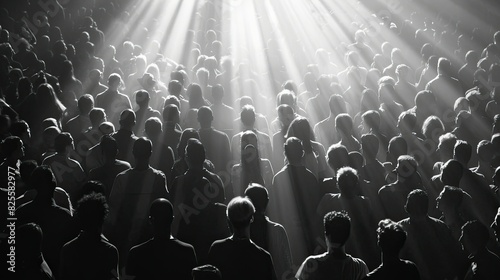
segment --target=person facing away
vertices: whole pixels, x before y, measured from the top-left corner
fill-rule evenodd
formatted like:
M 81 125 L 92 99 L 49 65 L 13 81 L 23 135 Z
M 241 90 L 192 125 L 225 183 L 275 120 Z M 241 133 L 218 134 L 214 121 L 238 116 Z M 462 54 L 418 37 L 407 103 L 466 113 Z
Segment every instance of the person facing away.
M 462 232 L 460 239 L 463 249 L 470 253 L 469 258 L 472 262 L 464 279 L 497 279 L 500 274 L 500 258 L 489 250 L 486 246 L 490 237 L 489 234 L 488 228 L 480 222 L 476 220 L 466 223 L 462 228 Z
M 18 265 L 16 273 L 17 279 L 22 280 L 30 280 L 34 279 L 47 280 L 51 280 L 55 279 L 53 275 L 54 275 L 44 258 L 42 251 L 43 233 L 41 227 L 34 223 L 28 223 L 23 225 L 22 225 L 16 229 L 16 240 L 19 244 L 16 249 L 16 254 Z
M 268 190 L 261 185 L 254 183 L 249 185 L 245 192 L 245 196 L 249 198 L 254 206 L 256 211 L 254 215 L 254 220 L 251 225 L 250 230 L 251 239 L 259 246 L 270 253 L 274 261 L 275 269 L 279 279 L 281 279 L 286 275 L 292 274 L 292 257 L 286 230 L 283 226 L 270 220 L 265 214 L 269 200 Z
M 105 233 L 109 234 L 110 241 L 117 246 L 120 254 L 120 266 L 124 267 L 127 254 L 131 246 L 139 242 L 147 240 L 150 234 L 150 230 L 147 219 L 147 206 L 153 201 L 158 198 L 169 198 L 169 193 L 167 188 L 166 177 L 162 172 L 153 168 L 148 164 L 152 153 L 152 145 L 151 141 L 145 138 L 140 138 L 135 141 L 133 148 L 133 152 L 135 160 L 135 166 L 117 175 L 114 181 L 109 198 L 110 213 L 110 217 L 105 225 Z
M 123 82 L 119 74 L 114 73 L 109 76 L 108 80 L 108 84 L 109 88 L 95 97 L 95 106 L 104 109 L 109 120 L 116 128 L 119 124 L 119 121 L 121 112 L 126 109 L 131 109 L 132 107 L 129 97 L 119 92 L 119 89 Z
M 406 233 L 401 226 L 389 219 L 380 220 L 377 231 L 378 237 L 378 245 L 381 250 L 382 261 L 381 265 L 369 273 L 364 279 L 370 280 L 371 279 L 402 279 L 417 280 L 421 278 L 417 267 L 413 262 L 399 258 L 399 254 L 406 240 Z
M 126 265 L 126 274 L 133 277 L 138 280 L 145 279 L 151 280 L 160 279 L 168 279 L 191 280 L 191 272 L 197 265 L 197 260 L 195 252 L 192 246 L 177 239 L 171 235 L 171 226 L 173 219 L 173 205 L 166 199 L 160 198 L 152 201 L 149 211 L 149 220 L 153 228 L 153 237 L 147 241 L 131 248 Z
M 106 218 L 109 211 L 106 199 L 103 194 L 92 192 L 79 200 L 75 213 L 76 219 L 80 226 L 81 230 L 80 234 L 74 239 L 64 245 L 61 252 L 61 265 L 58 279 L 100 279 L 104 280 L 113 279 L 118 279 L 118 252 L 115 246 L 108 242 L 102 233 L 102 226 Z
M 224 280 L 234 279 L 245 280 L 261 279 L 264 280 L 277 280 L 272 259 L 269 253 L 254 243 L 250 238 L 250 225 L 254 219 L 255 209 L 251 201 L 247 198 L 239 197 L 235 197 L 228 203 L 226 214 L 230 225 L 233 230 L 233 236 L 213 242 L 208 255 L 209 263 L 219 268 Z
M 299 268 L 295 277 L 298 280 L 331 279 L 348 279 L 352 280 L 364 278 L 369 272 L 368 268 L 363 260 L 353 257 L 346 253 L 345 248 L 345 244 L 350 235 L 351 221 L 348 215 L 344 212 L 339 212 L 333 211 L 326 214 L 324 218 L 324 222 L 325 240 L 328 251 L 322 254 L 309 256 L 302 264 Z

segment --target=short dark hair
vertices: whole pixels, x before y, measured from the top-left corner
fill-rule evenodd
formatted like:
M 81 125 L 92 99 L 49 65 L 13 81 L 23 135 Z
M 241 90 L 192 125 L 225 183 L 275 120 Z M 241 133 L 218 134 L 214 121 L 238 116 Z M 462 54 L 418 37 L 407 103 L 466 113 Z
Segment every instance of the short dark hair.
M 377 231 L 378 235 L 379 245 L 382 250 L 387 252 L 398 253 L 402 248 L 406 240 L 407 235 L 402 226 L 395 222 L 389 219 L 384 219 L 379 222 Z
M 346 212 L 341 212 L 334 211 L 327 213 L 324 217 L 324 224 L 325 234 L 330 241 L 330 242 L 339 244 L 344 245 L 348 239 L 350 234 L 351 223 L 350 218 Z
M 102 226 L 106 217 L 109 212 L 109 208 L 104 195 L 100 193 L 93 192 L 82 197 L 78 202 L 75 212 L 75 216 L 83 230 L 95 230 Z
M 133 153 L 135 157 L 144 158 L 148 158 L 151 156 L 152 150 L 152 141 L 144 137 L 142 137 L 137 139 L 134 143 L 133 148 Z
M 189 140 L 188 138 L 187 144 L 185 150 L 186 160 L 191 164 L 195 166 L 202 166 L 206 158 L 205 149 L 203 145 L 200 140 L 194 138 L 190 138 Z
M 178 123 L 180 118 L 180 113 L 179 109 L 176 105 L 170 104 L 169 104 L 165 106 L 163 110 L 163 120 L 166 124 L 166 122 L 171 122 Z
M 118 152 L 118 148 L 116 140 L 111 136 L 109 135 L 103 135 L 100 140 L 100 144 L 102 151 L 103 155 L 105 155 L 108 157 L 112 158 L 116 157 L 116 156 Z
M 85 114 L 90 112 L 93 108 L 94 104 L 94 98 L 89 94 L 83 94 L 78 100 L 77 104 L 80 112 Z
M 261 212 L 266 210 L 269 200 L 269 195 L 267 189 L 261 185 L 256 183 L 251 183 L 245 191 L 245 196 L 249 198 L 253 204 L 255 208 L 256 212 Z
M 425 216 L 426 215 L 428 211 L 429 199 L 427 193 L 423 190 L 419 189 L 415 189 L 408 194 L 406 203 L 405 208 L 406 212 L 411 215 L 421 216 Z
M 57 153 L 61 153 L 65 152 L 66 147 L 72 145 L 73 141 L 72 135 L 67 132 L 63 132 L 58 135 L 55 138 L 54 146 Z
M 246 126 L 253 126 L 255 122 L 256 118 L 255 110 L 253 106 L 251 105 L 246 105 L 241 109 L 240 118 L 242 123 Z
M 466 238 L 480 248 L 485 247 L 488 242 L 489 238 L 489 231 L 487 226 L 476 220 L 472 220 L 474 221 L 469 221 L 462 226 L 462 237 L 460 238 Z
M 236 229 L 242 229 L 250 225 L 252 219 L 255 212 L 254 206 L 249 198 L 239 196 L 234 198 L 228 203 L 227 208 L 226 214 L 228 219 L 232 226 Z

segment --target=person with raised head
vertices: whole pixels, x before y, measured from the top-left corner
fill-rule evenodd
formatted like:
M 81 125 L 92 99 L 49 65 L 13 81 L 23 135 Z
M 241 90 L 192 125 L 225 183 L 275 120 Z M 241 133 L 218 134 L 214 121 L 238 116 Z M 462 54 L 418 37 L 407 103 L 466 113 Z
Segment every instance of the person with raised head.
M 240 148 L 241 138 L 243 134 L 246 130 L 251 130 L 257 135 L 258 141 L 258 147 L 259 153 L 262 158 L 271 159 L 272 157 L 272 149 L 271 140 L 267 133 L 262 132 L 255 127 L 256 121 L 256 115 L 255 108 L 251 105 L 245 105 L 242 109 L 240 115 L 240 119 L 243 126 L 243 130 L 232 137 L 231 142 L 232 159 L 235 161 L 239 160 L 241 156 Z
M 148 91 L 144 90 L 139 90 L 134 93 L 136 102 L 139 107 L 135 112 L 136 116 L 136 125 L 134 128 L 134 133 L 139 136 L 145 136 L 145 124 L 146 120 L 152 117 L 156 117 L 161 119 L 161 115 L 160 112 L 154 109 L 150 105 L 150 95 Z M 157 105 L 162 105 L 160 104 L 154 104 Z
M 458 242 L 454 239 L 451 231 L 445 223 L 428 215 L 429 202 L 429 198 L 426 192 L 420 189 L 416 189 L 409 193 L 405 205 L 405 209 L 410 217 L 402 220 L 397 223 L 406 231 L 408 235 L 406 244 L 402 253 L 403 256 L 415 262 L 418 267 L 423 279 L 453 279 L 460 278 L 463 274 L 461 267 L 465 262 L 465 256 L 462 255 Z
M 266 211 L 269 200 L 269 195 L 267 190 L 261 185 L 254 183 L 249 185 L 245 192 L 245 196 L 250 199 L 255 208 L 254 220 L 251 224 L 250 229 L 251 240 L 257 244 L 257 245 L 270 253 L 274 261 L 274 266 L 278 279 L 282 279 L 286 274 L 291 273 L 292 263 L 292 257 L 287 232 L 283 226 L 270 220 L 266 215 Z
M 118 279 L 118 252 L 115 246 L 110 243 L 102 234 L 102 227 L 109 211 L 106 199 L 102 194 L 93 192 L 82 197 L 78 202 L 75 212 L 75 217 L 77 222 L 80 226 L 81 232 L 77 237 L 64 245 L 61 252 L 61 264 L 58 279 L 76 279 Z
M 37 223 L 45 234 L 42 242 L 42 252 L 52 272 L 55 274 L 59 271 L 60 257 L 61 250 L 64 244 L 77 236 L 78 230 L 69 210 L 60 207 L 56 205 L 53 198 L 55 189 L 57 185 L 55 176 L 49 166 L 44 165 L 34 168 L 31 179 L 37 192 L 36 197 L 31 201 L 19 206 L 16 210 L 17 224 L 20 225 L 28 223 Z
M 464 250 L 468 252 L 471 262 L 466 275 L 464 279 L 497 279 L 500 274 L 500 257 L 490 251 L 486 246 L 490 238 L 489 229 L 479 221 L 474 220 L 466 223 L 462 228 L 462 233 L 460 237 L 460 242 Z
M 34 223 L 28 223 L 18 227 L 16 230 L 16 240 L 18 244 L 16 248 L 16 260 L 18 264 L 16 268 L 16 279 L 26 280 L 31 279 L 36 279 L 51 280 L 55 279 L 56 271 L 52 271 L 45 260 L 42 252 L 43 234 L 41 227 Z
M 96 96 L 94 106 L 104 109 L 108 118 L 113 124 L 116 128 L 119 124 L 119 122 L 122 111 L 126 109 L 132 109 L 132 106 L 129 97 L 119 92 L 119 90 L 123 83 L 121 78 L 119 74 L 114 73 L 109 76 L 108 80 L 108 84 L 109 88 Z
M 151 141 L 145 138 L 140 138 L 135 141 L 132 151 L 135 159 L 135 164 L 132 169 L 129 169 L 117 175 L 114 181 L 109 198 L 110 217 L 105 225 L 105 231 L 109 236 L 111 242 L 117 246 L 120 254 L 120 267 L 124 267 L 127 254 L 131 246 L 147 239 L 150 235 L 150 228 L 148 227 L 147 214 L 148 209 L 143 205 L 148 205 L 158 198 L 169 198 L 169 193 L 165 176 L 162 172 L 151 167 L 149 163 L 152 152 L 152 145 Z M 129 234 L 122 234 L 125 232 Z
M 138 138 L 134 133 L 134 128 L 136 124 L 136 115 L 132 109 L 126 109 L 121 112 L 119 121 L 120 125 L 120 129 L 110 135 L 116 140 L 118 151 L 117 158 L 124 161 L 134 164 L 134 156 L 132 152 L 132 148 L 135 142 Z
M 78 162 L 70 157 L 70 153 L 74 151 L 74 145 L 72 136 L 66 132 L 61 132 L 55 139 L 55 144 L 56 154 L 48 157 L 42 162 L 42 165 L 49 165 L 55 176 L 58 185 L 68 193 L 73 203 L 76 203 L 76 199 L 80 195 L 81 187 L 86 179 L 86 175 Z
M 414 158 L 408 155 L 404 155 L 399 157 L 397 161 L 396 172 L 397 178 L 395 182 L 384 186 L 379 190 L 378 194 L 385 213 L 385 217 L 398 221 L 408 217 L 404 206 L 409 193 L 414 190 L 423 188 L 421 178 L 418 172 L 418 163 Z
M 295 137 L 289 137 L 284 146 L 287 165 L 273 177 L 273 183 L 270 192 L 272 199 L 269 206 L 269 213 L 271 218 L 284 226 L 287 230 L 289 237 L 294 263 L 301 263 L 308 255 L 312 254 L 316 244 L 316 238 L 321 235 L 321 222 L 316 213 L 317 206 L 321 198 L 321 194 L 317 180 L 313 173 L 306 168 L 303 162 L 304 150 L 301 140 Z
M 231 158 L 229 138 L 227 134 L 216 129 L 211 125 L 214 119 L 214 115 L 210 107 L 203 106 L 199 108 L 197 115 L 197 119 L 200 125 L 200 129 L 198 131 L 200 139 L 204 146 L 206 151 L 206 158 L 214 164 L 215 168 L 215 173 L 226 172 L 228 171 Z
M 89 179 L 93 180 L 97 180 L 103 183 L 105 190 L 105 197 L 109 198 L 115 177 L 122 172 L 131 168 L 131 164 L 125 161 L 119 160 L 116 157 L 118 153 L 118 147 L 115 139 L 108 135 L 104 135 L 101 139 L 100 145 L 104 161 L 103 165 L 90 170 L 89 175 Z
M 126 274 L 133 277 L 138 280 L 145 279 L 168 279 L 191 280 L 191 270 L 197 266 L 197 259 L 194 248 L 190 245 L 179 240 L 172 236 L 171 231 L 171 225 L 174 217 L 172 204 L 167 199 L 159 198 L 150 203 L 149 214 L 149 220 L 153 229 L 153 234 L 152 238 L 145 242 L 131 248 L 128 257 L 126 267 Z
M 420 275 L 417 266 L 411 261 L 400 259 L 399 254 L 405 243 L 407 236 L 405 231 L 401 226 L 389 219 L 380 220 L 377 231 L 378 235 L 378 246 L 380 247 L 382 256 L 382 264 L 378 267 L 369 273 L 365 279 L 369 280 L 372 279 L 397 279 L 401 278 L 413 280 L 420 280 Z
M 352 256 L 345 252 L 345 245 L 350 236 L 351 228 L 351 218 L 344 212 L 337 212 L 333 211 L 328 213 L 324 217 L 324 232 L 327 249 L 327 252 L 322 254 L 309 256 L 302 264 L 298 270 L 296 276 L 296 280 L 317 279 L 327 279 L 333 277 L 338 277 L 341 279 L 362 279 L 367 275 L 369 271 L 367 266 L 363 260 Z
M 270 280 L 275 280 L 277 279 L 271 255 L 266 251 L 254 243 L 251 239 L 251 224 L 254 219 L 255 209 L 252 203 L 248 198 L 240 197 L 235 197 L 228 203 L 226 214 L 233 232 L 233 236 L 221 240 L 215 241 L 211 246 L 208 257 L 208 263 L 213 265 L 219 269 L 224 280 L 228 279 L 251 280 L 255 279 Z

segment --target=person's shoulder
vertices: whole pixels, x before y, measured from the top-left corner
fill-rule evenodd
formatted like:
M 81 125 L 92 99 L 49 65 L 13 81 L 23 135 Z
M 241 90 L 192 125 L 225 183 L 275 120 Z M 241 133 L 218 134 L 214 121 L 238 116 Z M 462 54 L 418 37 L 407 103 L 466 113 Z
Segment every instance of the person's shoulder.
M 171 239 L 170 241 L 172 245 L 178 248 L 179 250 L 194 251 L 194 247 L 190 244 L 177 239 Z
M 158 177 L 166 178 L 165 174 L 160 170 L 156 169 L 152 167 L 151 167 L 147 170 L 150 172 L 155 176 Z
M 149 251 L 154 247 L 153 240 L 154 239 L 149 239 L 149 240 L 134 246 L 129 250 L 129 255 L 135 255 L 148 254 Z

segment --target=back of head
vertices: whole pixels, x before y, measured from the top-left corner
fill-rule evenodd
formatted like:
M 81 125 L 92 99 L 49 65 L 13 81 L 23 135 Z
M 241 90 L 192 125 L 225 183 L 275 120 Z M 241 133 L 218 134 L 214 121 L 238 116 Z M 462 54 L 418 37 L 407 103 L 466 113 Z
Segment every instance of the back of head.
M 46 165 L 42 165 L 35 168 L 31 176 L 31 182 L 32 184 L 38 192 L 38 194 L 43 194 L 51 197 L 57 185 L 55 177 L 50 167 Z
M 256 213 L 264 213 L 267 207 L 269 200 L 269 195 L 267 189 L 265 188 L 261 185 L 256 183 L 251 183 L 245 191 L 245 196 L 249 198 L 253 204 L 255 208 Z
M 210 125 L 213 120 L 213 113 L 211 108 L 207 106 L 203 106 L 198 109 L 197 115 L 198 123 L 199 121 L 200 125 L 205 125 L 203 124 Z
M 455 159 L 465 165 L 470 161 L 472 154 L 472 146 L 468 143 L 465 141 L 461 140 L 457 140 L 454 147 L 454 159 Z
M 190 138 L 187 142 L 187 145 L 185 149 L 186 160 L 188 164 L 189 168 L 195 167 L 199 168 L 202 167 L 204 162 L 206 158 L 205 151 L 205 149 L 203 145 L 200 140 L 194 138 Z
M 193 268 L 192 272 L 193 280 L 222 280 L 222 276 L 220 272 L 215 266 L 209 265 L 204 265 L 197 267 Z
M 333 211 L 328 213 L 324 217 L 324 224 L 325 234 L 327 238 L 332 244 L 334 246 L 339 247 L 344 245 L 348 239 L 350 234 L 351 222 L 349 217 L 346 212 L 341 212 Z
M 398 157 L 397 162 L 397 167 L 396 167 L 398 175 L 404 178 L 408 178 L 415 174 L 417 172 L 418 164 L 416 160 L 412 156 L 408 155 L 403 155 Z
M 130 109 L 126 109 L 121 112 L 119 121 L 121 128 L 132 128 L 135 124 L 136 120 L 136 116 L 134 111 Z
M 406 141 L 403 137 L 399 136 L 395 136 L 389 141 L 388 150 L 389 153 L 397 157 L 401 155 L 403 155 L 407 154 L 408 146 Z
M 343 99 L 342 95 L 336 94 L 331 95 L 329 101 L 329 106 L 331 114 L 334 115 L 342 114 L 347 112 L 346 105 L 344 98 Z
M 463 176 L 464 168 L 460 162 L 452 159 L 453 160 L 449 160 L 442 166 L 441 173 L 441 180 L 443 184 L 458 187 L 460 180 Z
M 217 84 L 212 87 L 212 96 L 215 101 L 222 101 L 222 100 L 224 96 L 224 88 L 221 84 Z
M 301 140 L 295 137 L 289 137 L 286 141 L 284 146 L 285 154 L 285 155 L 289 162 L 300 162 L 304 154 L 304 151 Z
M 462 226 L 462 234 L 460 238 L 462 244 L 466 243 L 471 245 L 468 245 L 472 248 L 465 248 L 468 250 L 473 251 L 469 253 L 475 253 L 479 250 L 485 247 L 488 242 L 490 236 L 488 228 L 480 222 L 476 220 L 472 220 L 474 221 L 469 221 Z
M 36 258 L 40 256 L 43 237 L 43 232 L 40 226 L 34 223 L 28 223 L 18 227 L 16 230 L 16 240 L 18 245 L 17 249 L 18 257 L 21 261 L 28 261 Z
M 176 105 L 170 104 L 168 105 L 166 105 L 163 110 L 163 119 L 164 123 L 169 123 L 167 122 L 175 123 L 179 123 L 180 119 L 180 113 L 179 109 Z
M 21 139 L 19 137 L 15 136 L 9 136 L 2 141 L 1 140 L 0 147 L 0 155 L 1 155 L 5 157 L 9 157 L 14 154 L 14 152 L 19 150 L 19 149 L 23 147 L 23 143 Z
M 242 197 L 236 197 L 231 200 L 227 206 L 226 214 L 229 221 L 232 226 L 235 230 L 240 230 L 245 228 L 249 226 L 253 218 L 255 212 L 255 208 L 250 199 Z
M 347 135 L 348 135 L 352 134 L 353 128 L 353 121 L 349 114 L 343 113 L 344 114 L 339 114 L 335 119 L 335 127 L 338 132 L 341 132 Z
M 386 219 L 379 222 L 377 231 L 378 235 L 378 243 L 380 247 L 384 253 L 394 254 L 398 254 L 402 248 L 406 240 L 406 233 L 402 227 L 397 223 L 389 219 Z
M 340 190 L 341 194 L 350 197 L 361 195 L 361 191 L 359 187 L 359 181 L 358 172 L 354 169 L 350 167 L 341 167 L 337 172 L 337 184 Z
M 66 132 L 63 132 L 58 135 L 55 138 L 54 146 L 57 153 L 65 153 L 68 147 L 73 145 L 73 140 L 72 135 Z
M 380 114 L 378 111 L 374 110 L 370 110 L 363 113 L 362 117 L 363 123 L 367 125 L 369 129 L 370 128 L 377 129 L 380 125 Z
M 477 148 L 477 152 L 479 160 L 489 163 L 493 158 L 495 154 L 494 147 L 492 143 L 490 141 L 486 140 L 482 140 L 478 143 Z
M 409 133 L 413 132 L 417 124 L 417 120 L 416 115 L 411 113 L 405 112 L 404 112 L 399 115 L 397 126 L 401 133 Z
M 102 194 L 93 192 L 84 196 L 78 202 L 75 213 L 75 216 L 81 227 L 84 231 L 95 232 L 101 228 L 107 215 L 108 215 L 109 211 L 105 196 Z
M 179 96 L 183 88 L 183 87 L 182 83 L 177 80 L 171 80 L 168 84 L 168 91 L 171 95 L 178 96 Z
M 173 207 L 170 201 L 166 199 L 162 198 L 158 198 L 151 203 L 149 213 L 153 226 L 165 226 L 169 228 L 173 220 Z
M 451 61 L 444 57 L 440 57 L 438 61 L 438 69 L 437 67 L 438 74 L 445 75 L 450 75 L 451 71 Z
M 104 109 L 100 108 L 94 108 L 90 111 L 89 116 L 89 118 L 92 126 L 97 126 L 105 120 L 106 115 Z
M 411 191 L 408 195 L 405 207 L 406 212 L 411 216 L 414 217 L 421 217 L 427 215 L 429 200 L 428 196 L 426 192 L 420 189 L 416 189 L 416 190 Z
M 162 124 L 161 120 L 157 117 L 151 117 L 147 119 L 145 123 L 145 132 L 148 137 L 148 138 L 153 139 L 157 137 L 161 134 L 162 130 Z
M 142 137 L 137 139 L 134 143 L 133 148 L 133 154 L 136 159 L 145 159 L 150 157 L 152 152 L 152 142 L 148 139 L 144 137 Z
M 100 140 L 100 145 L 104 156 L 108 158 L 115 158 L 118 152 L 118 147 L 115 139 L 109 135 L 103 135 Z
M 253 127 L 255 123 L 256 117 L 255 110 L 253 106 L 251 105 L 244 105 L 242 109 L 240 115 L 241 121 L 243 124 L 244 125 L 248 127 Z
M 138 105 L 142 107 L 143 106 L 149 104 L 150 98 L 150 93 L 145 90 L 139 90 L 135 92 L 135 100 Z
M 93 109 L 94 105 L 94 100 L 91 94 L 85 94 L 79 98 L 78 101 L 78 106 L 80 113 L 85 114 L 87 114 Z
M 348 166 L 349 166 L 349 156 L 348 151 L 346 147 L 342 145 L 334 145 L 330 146 L 327 152 L 327 161 L 330 167 L 336 171 L 337 170 L 343 167 Z

